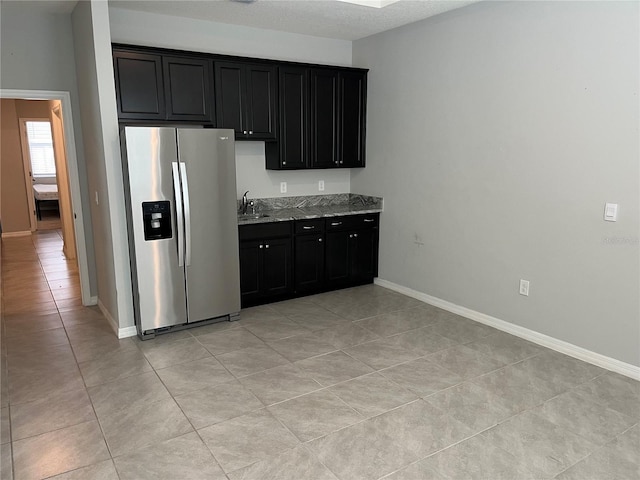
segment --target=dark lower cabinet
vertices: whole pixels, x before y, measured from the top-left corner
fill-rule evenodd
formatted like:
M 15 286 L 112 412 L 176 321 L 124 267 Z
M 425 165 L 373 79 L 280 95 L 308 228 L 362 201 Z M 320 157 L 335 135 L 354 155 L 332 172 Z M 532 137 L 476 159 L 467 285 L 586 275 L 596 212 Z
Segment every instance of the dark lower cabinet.
M 330 232 L 326 234 L 326 279 L 328 287 L 336 288 L 348 284 L 350 280 L 351 264 L 351 253 L 350 248 L 351 240 L 349 232 L 345 231 L 339 231 L 335 232 Z
M 240 264 L 241 301 L 243 307 L 264 303 L 272 299 L 288 296 L 293 291 L 293 261 L 292 242 L 290 230 L 290 222 L 283 222 L 279 224 L 263 224 L 243 226 L 239 227 L 240 241 L 239 245 Z
M 325 261 L 325 256 L 324 235 L 320 233 L 313 234 L 299 235 L 295 237 L 295 289 L 296 293 L 318 292 L 322 290 L 324 283 Z
M 377 273 L 377 229 L 363 229 L 354 231 L 330 232 L 326 234 L 326 255 L 327 259 L 326 270 L 326 285 L 328 289 L 332 289 L 363 284 L 372 282 Z
M 262 273 L 261 277 L 262 281 L 262 293 L 266 296 L 277 296 L 286 294 L 291 291 L 292 283 L 292 258 L 291 239 L 273 239 L 265 241 L 262 250 Z
M 379 229 L 379 213 L 362 215 L 353 215 L 340 217 L 300 220 L 293 222 L 279 222 L 240 226 L 240 257 L 241 295 L 243 307 L 330 290 L 371 283 L 377 275 Z

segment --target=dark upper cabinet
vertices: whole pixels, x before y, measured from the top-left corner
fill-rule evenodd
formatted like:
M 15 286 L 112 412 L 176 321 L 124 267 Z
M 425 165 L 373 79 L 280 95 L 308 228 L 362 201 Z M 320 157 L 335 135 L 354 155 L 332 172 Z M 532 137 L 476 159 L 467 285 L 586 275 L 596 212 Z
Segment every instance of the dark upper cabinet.
M 211 90 L 212 84 L 212 61 L 205 59 L 174 57 L 163 56 L 162 60 L 163 64 L 164 80 L 167 115 L 167 120 L 186 121 L 198 121 L 212 124 L 214 117 L 213 99 Z
M 181 53 L 176 51 L 114 44 L 113 53 L 118 115 L 120 121 L 152 123 L 188 123 L 234 129 L 236 140 L 265 140 L 266 169 L 281 170 L 365 167 L 365 157 L 367 73 L 362 69 L 299 64 L 190 52 Z
M 339 160 L 338 156 L 339 150 L 338 144 L 339 136 L 339 71 L 330 69 L 312 69 L 310 75 L 311 79 L 310 90 L 310 111 L 311 115 L 310 128 L 310 164 L 311 168 L 326 168 L 339 166 Z
M 249 140 L 276 140 L 276 106 L 277 90 L 276 67 L 268 65 L 258 65 L 230 62 L 214 62 L 215 76 L 216 119 L 218 128 L 233 128 L 236 134 L 236 139 Z
M 340 137 L 339 165 L 343 167 L 365 167 L 366 115 L 366 74 L 359 72 L 340 72 L 340 119 L 339 123 Z
M 166 115 L 165 106 L 162 67 L 162 59 L 160 55 L 123 51 L 114 51 L 113 56 L 118 116 L 121 119 L 146 120 L 164 120 Z
M 305 169 L 308 164 L 308 75 L 309 69 L 301 67 L 280 67 L 278 72 L 279 82 L 279 129 L 278 142 L 265 144 L 265 149 L 267 168 L 272 169 Z

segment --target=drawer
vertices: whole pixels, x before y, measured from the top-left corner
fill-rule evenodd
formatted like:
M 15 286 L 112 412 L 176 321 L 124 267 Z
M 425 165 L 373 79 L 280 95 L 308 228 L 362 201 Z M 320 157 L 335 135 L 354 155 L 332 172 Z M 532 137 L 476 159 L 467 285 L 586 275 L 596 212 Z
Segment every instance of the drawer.
M 347 216 L 331 217 L 326 219 L 326 231 L 332 231 L 349 230 L 356 229 L 377 227 L 379 222 L 379 216 L 378 212 L 373 214 L 351 215 Z
M 255 240 L 291 236 L 292 221 L 284 221 L 282 222 L 274 222 L 239 226 L 239 241 L 248 240 Z
M 317 219 L 295 220 L 294 227 L 295 234 L 320 233 L 324 231 L 325 220 L 322 218 Z

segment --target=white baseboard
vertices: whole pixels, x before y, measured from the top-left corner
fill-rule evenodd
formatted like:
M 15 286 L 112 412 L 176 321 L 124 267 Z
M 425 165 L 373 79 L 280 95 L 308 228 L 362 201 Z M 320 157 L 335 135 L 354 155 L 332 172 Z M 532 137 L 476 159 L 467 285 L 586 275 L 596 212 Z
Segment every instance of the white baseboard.
M 3 232 L 2 234 L 2 238 L 20 237 L 27 236 L 31 235 L 33 233 L 30 231 L 18 231 L 16 232 Z
M 374 282 L 378 285 L 470 319 L 559 352 L 640 381 L 640 367 L 603 355 L 555 338 L 526 328 L 441 299 L 377 277 Z
M 87 305 L 92 305 L 90 306 L 98 305 L 98 297 L 96 296 L 93 296 L 89 297 Z
M 97 298 L 97 304 L 104 316 L 106 317 L 113 329 L 119 339 L 130 337 L 137 335 L 137 328 L 134 326 L 120 328 L 117 322 L 113 318 L 102 302 Z
M 137 330 L 136 326 L 128 326 L 130 327 L 119 328 L 118 333 L 118 338 L 122 339 L 123 338 L 133 337 L 137 335 Z

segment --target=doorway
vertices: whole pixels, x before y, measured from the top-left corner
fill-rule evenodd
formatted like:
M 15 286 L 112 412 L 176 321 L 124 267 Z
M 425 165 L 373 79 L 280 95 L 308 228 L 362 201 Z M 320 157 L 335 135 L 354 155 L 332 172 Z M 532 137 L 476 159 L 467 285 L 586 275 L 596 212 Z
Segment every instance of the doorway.
M 21 187 L 22 195 L 12 196 L 10 202 L 2 201 L 2 237 L 18 236 L 52 229 L 63 238 L 62 247 L 65 259 L 77 264 L 83 306 L 96 304 L 96 298 L 90 295 L 88 264 L 75 142 L 69 92 L 0 90 L 2 101 L 12 99 L 19 103 L 27 101 L 16 124 L 16 134 L 20 137 L 18 149 L 27 153 L 20 157 L 22 174 Z M 23 217 L 12 211 L 9 215 L 7 210 L 18 210 L 24 208 L 28 219 L 12 228 L 8 228 L 8 220 L 19 220 Z M 35 191 L 33 185 L 44 185 L 40 192 Z M 3 178 L 5 173 L 4 164 L 6 156 L 3 151 Z M 20 206 L 19 198 L 23 198 L 26 205 Z M 29 114 L 39 107 L 37 116 Z M 3 180 L 3 190 L 8 184 Z M 3 122 L 3 136 L 5 127 Z
M 18 121 L 22 151 L 25 184 L 27 197 L 30 228 L 32 232 L 43 230 L 53 230 L 61 228 L 61 209 L 59 203 L 59 195 L 60 189 L 57 178 L 56 160 L 53 145 L 51 122 L 46 118 L 28 118 L 20 117 Z M 48 113 L 48 106 L 46 101 L 31 101 L 40 104 L 39 107 Z M 25 102 L 18 100 L 19 105 Z

